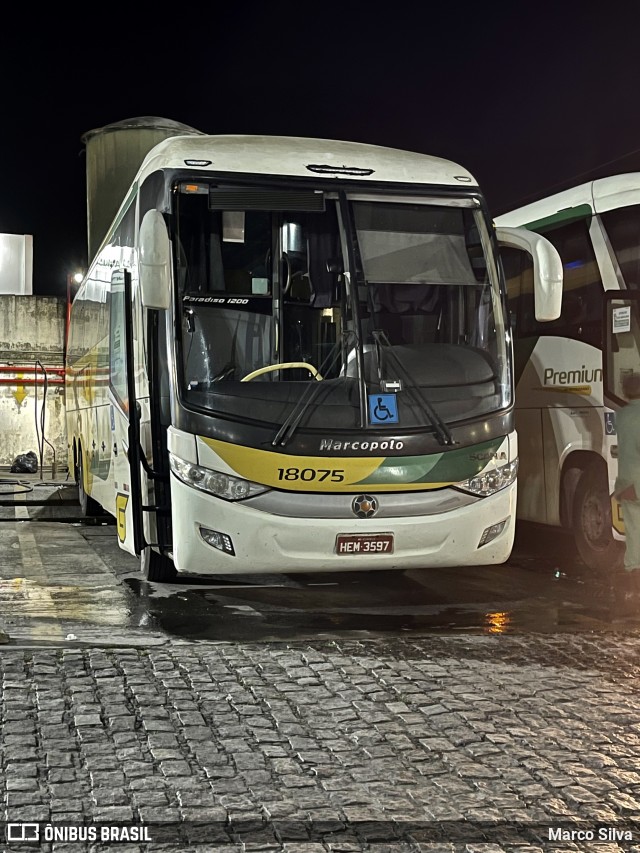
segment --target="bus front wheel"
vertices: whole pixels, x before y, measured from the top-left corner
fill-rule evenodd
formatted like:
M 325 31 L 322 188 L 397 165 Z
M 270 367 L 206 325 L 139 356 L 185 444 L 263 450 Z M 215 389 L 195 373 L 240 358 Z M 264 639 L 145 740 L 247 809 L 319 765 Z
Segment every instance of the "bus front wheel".
M 153 550 L 150 546 L 146 546 L 140 554 L 140 564 L 141 570 L 144 576 L 148 581 L 157 582 L 170 582 L 175 581 L 177 575 L 173 561 L 169 558 Z
M 577 484 L 573 502 L 573 528 L 576 547 L 583 562 L 591 569 L 599 571 L 612 571 L 622 567 L 625 544 L 613 538 L 612 527 L 611 504 L 606 471 L 597 466 L 591 466 L 582 472 Z

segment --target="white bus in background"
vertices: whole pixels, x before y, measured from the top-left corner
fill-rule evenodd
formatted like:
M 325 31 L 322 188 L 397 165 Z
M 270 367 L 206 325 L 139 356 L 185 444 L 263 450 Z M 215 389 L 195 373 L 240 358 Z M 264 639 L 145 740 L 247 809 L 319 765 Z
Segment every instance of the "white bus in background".
M 479 187 L 465 168 L 440 158 L 363 144 L 313 139 L 194 135 L 169 138 L 149 151 L 72 305 L 67 366 L 67 410 L 69 458 L 86 512 L 99 505 L 115 516 L 120 547 L 139 556 L 148 579 L 169 580 L 176 571 L 199 574 L 390 569 L 503 563 L 510 555 L 514 533 L 518 450 L 514 428 L 512 352 L 498 239 L 531 252 L 536 271 L 536 315 L 542 320 L 558 317 L 561 276 L 560 257 L 546 240 L 521 229 L 495 229 Z
M 562 314 L 555 322 L 540 324 L 533 314 L 531 276 L 526 255 L 506 251 L 503 256 L 514 334 L 516 389 L 516 422 L 520 452 L 517 518 L 571 529 L 581 558 L 590 568 L 608 570 L 620 564 L 624 550 L 624 525 L 619 505 L 611 496 L 617 471 L 615 409 L 621 404 L 620 371 L 640 369 L 640 361 L 635 361 L 635 295 L 640 287 L 640 173 L 628 173 L 592 181 L 496 217 L 497 226 L 521 226 L 547 237 L 560 252 L 564 270 Z M 609 370 L 611 389 L 603 388 L 603 345 L 617 371 Z M 612 336 L 614 316 L 618 318 L 618 332 Z

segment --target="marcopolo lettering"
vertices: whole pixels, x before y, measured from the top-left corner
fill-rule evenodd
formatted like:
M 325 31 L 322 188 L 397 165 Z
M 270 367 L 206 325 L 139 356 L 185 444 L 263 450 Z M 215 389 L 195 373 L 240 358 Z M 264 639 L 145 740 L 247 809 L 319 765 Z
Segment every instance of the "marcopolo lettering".
M 384 452 L 390 450 L 402 450 L 404 446 L 404 442 L 396 439 L 392 439 L 381 441 L 340 441 L 329 438 L 330 439 L 321 439 L 319 451 L 342 451 L 349 450 L 353 451 Z

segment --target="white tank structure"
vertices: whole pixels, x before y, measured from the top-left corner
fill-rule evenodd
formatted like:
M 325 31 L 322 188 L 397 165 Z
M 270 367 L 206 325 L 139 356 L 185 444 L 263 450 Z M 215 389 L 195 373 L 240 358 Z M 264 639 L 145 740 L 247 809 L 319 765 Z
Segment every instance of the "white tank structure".
M 33 236 L 9 233 L 0 234 L 0 295 L 12 295 L 23 296 L 32 294 L 33 264 Z
M 188 135 L 205 135 L 202 131 L 173 120 L 152 116 L 144 116 L 127 119 L 87 131 L 81 138 L 86 150 L 86 181 L 88 260 L 92 260 L 114 219 L 139 167 L 147 153 L 158 143 L 170 137 Z

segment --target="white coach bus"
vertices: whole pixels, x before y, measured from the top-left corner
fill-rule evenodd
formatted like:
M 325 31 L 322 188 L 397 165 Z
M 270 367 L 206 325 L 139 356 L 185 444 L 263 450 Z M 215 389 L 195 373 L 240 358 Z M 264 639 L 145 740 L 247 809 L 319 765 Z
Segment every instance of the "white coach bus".
M 501 563 L 508 558 L 513 544 L 518 454 L 514 428 L 512 351 L 498 239 L 530 251 L 536 270 L 536 316 L 543 321 L 559 316 L 561 264 L 549 242 L 524 230 L 495 229 L 476 181 L 463 167 L 443 159 L 364 144 L 313 139 L 193 135 L 165 139 L 149 151 L 74 300 L 70 322 L 67 373 L 69 464 L 76 474 L 85 511 L 100 505 L 115 516 L 120 547 L 139 556 L 148 579 L 169 580 L 178 572 L 209 574 L 411 568 Z
M 595 180 L 535 202 L 496 218 L 497 225 L 525 227 L 550 239 L 561 255 L 564 271 L 562 315 L 554 322 L 541 324 L 534 317 L 531 275 L 524 254 L 503 252 L 510 306 L 515 325 L 516 421 L 520 450 L 518 518 L 571 529 L 580 555 L 589 568 L 608 570 L 620 564 L 624 549 L 624 526 L 619 504 L 611 497 L 617 470 L 616 408 L 623 403 L 620 380 L 625 371 L 640 369 L 637 350 L 636 301 L 640 286 L 640 173 L 631 173 Z

